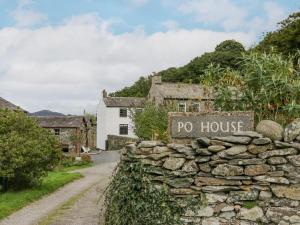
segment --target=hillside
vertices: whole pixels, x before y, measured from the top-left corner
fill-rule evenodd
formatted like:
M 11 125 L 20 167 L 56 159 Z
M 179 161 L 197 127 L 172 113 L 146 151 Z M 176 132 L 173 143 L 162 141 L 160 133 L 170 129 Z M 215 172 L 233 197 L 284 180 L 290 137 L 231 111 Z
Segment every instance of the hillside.
M 31 116 L 66 116 L 63 114 L 58 112 L 54 112 L 49 110 L 40 110 L 42 111 L 33 112 L 35 113 L 30 113 Z

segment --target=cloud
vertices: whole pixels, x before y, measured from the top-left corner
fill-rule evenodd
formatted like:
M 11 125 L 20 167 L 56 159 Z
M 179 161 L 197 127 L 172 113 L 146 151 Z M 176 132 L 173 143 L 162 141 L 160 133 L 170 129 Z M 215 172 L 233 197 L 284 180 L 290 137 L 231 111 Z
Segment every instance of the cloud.
M 47 15 L 44 14 L 31 8 L 31 7 L 34 2 L 31 0 L 19 0 L 18 4 L 15 10 L 11 12 L 11 15 L 12 17 L 15 21 L 16 22 L 16 26 L 23 27 L 27 27 L 37 25 L 47 20 Z
M 223 28 L 226 31 L 234 31 L 239 30 L 245 31 L 247 30 L 251 32 L 259 33 L 266 30 L 272 30 L 276 27 L 276 23 L 282 20 L 286 15 L 286 13 L 283 7 L 273 1 L 266 1 L 262 4 L 259 4 L 260 10 L 263 15 L 257 16 L 253 15 L 254 9 L 256 13 L 258 12 L 257 7 L 253 6 L 258 4 L 255 0 L 248 3 L 242 2 L 241 1 L 239 5 L 236 1 L 230 0 L 187 0 L 179 2 L 177 6 L 177 10 L 183 14 L 188 15 L 192 15 L 195 21 L 208 26 L 215 26 Z
M 247 14 L 245 10 L 239 7 L 230 0 L 188 0 L 182 2 L 178 7 L 179 11 L 186 14 L 194 14 L 196 21 L 206 24 L 221 24 L 225 30 L 230 30 L 235 29 L 240 27 L 245 18 Z
M 103 20 L 94 14 L 89 14 L 71 18 L 58 25 L 34 28 L 28 28 L 8 27 L 0 29 L 0 96 L 9 99 L 30 111 L 34 111 L 42 109 L 49 109 L 66 113 L 82 113 L 84 108 L 93 110 L 99 99 L 101 89 L 106 89 L 111 92 L 131 84 L 140 76 L 171 67 L 184 65 L 193 58 L 207 51 L 212 51 L 217 44 L 226 39 L 235 39 L 248 46 L 252 44 L 255 39 L 254 35 L 243 32 L 217 32 L 197 29 L 191 30 L 179 29 L 147 34 L 141 29 L 114 35 L 110 30 L 112 25 L 110 21 Z

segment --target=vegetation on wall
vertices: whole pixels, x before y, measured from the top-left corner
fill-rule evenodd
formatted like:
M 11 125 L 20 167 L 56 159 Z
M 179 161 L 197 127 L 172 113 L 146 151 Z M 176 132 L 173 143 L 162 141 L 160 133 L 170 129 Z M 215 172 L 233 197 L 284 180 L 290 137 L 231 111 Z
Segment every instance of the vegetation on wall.
M 282 123 L 286 123 L 299 115 L 300 110 L 300 73 L 295 69 L 293 64 L 294 58 L 290 57 L 286 59 L 281 56 L 282 55 L 272 53 L 268 54 L 264 53 L 253 53 L 243 55 L 241 71 L 231 71 L 230 74 L 234 73 L 235 80 L 239 82 L 234 85 L 234 89 L 227 84 L 232 80 L 226 80 L 227 78 L 231 78 L 226 70 L 221 70 L 215 73 L 215 68 L 212 68 L 214 74 L 219 74 L 215 78 L 215 83 L 214 85 L 218 91 L 218 95 L 215 102 L 218 108 L 228 111 L 229 110 L 253 110 L 258 121 L 262 119 L 271 119 Z
M 154 225 L 160 224 L 167 225 L 172 225 L 181 224 L 179 219 L 182 214 L 184 209 L 175 201 L 174 202 L 168 191 L 167 187 L 156 188 L 151 182 L 150 178 L 145 171 L 146 167 L 139 163 L 128 163 L 124 162 L 119 166 L 118 170 L 113 179 L 106 194 L 106 206 L 105 225 L 142 225 L 140 224 Z
M 41 183 L 41 178 L 47 175 L 47 171 L 51 170 L 59 163 L 60 155 L 59 143 L 53 134 L 46 130 L 38 126 L 35 122 L 22 112 L 16 112 L 8 110 L 0 110 L 0 185 L 2 186 L 2 190 L 6 190 L 10 187 L 15 188 L 23 188 Z

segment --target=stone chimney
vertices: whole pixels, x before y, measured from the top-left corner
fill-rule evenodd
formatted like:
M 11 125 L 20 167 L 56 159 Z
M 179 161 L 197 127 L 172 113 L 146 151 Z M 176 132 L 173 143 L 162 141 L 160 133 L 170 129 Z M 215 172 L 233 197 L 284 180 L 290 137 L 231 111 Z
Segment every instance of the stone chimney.
M 102 91 L 103 98 L 107 98 L 107 93 L 105 89 Z
M 159 84 L 163 83 L 162 82 L 161 75 L 155 74 L 151 76 L 153 77 L 151 78 L 152 80 L 152 85 Z

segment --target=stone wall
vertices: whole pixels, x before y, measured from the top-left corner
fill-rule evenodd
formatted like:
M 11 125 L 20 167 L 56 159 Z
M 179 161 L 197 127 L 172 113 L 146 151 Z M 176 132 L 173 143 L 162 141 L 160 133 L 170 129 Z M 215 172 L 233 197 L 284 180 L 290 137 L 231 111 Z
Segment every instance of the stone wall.
M 144 141 L 127 145 L 122 152 L 122 160 L 128 161 L 139 160 L 147 167 L 147 172 L 155 184 L 165 184 L 170 188 L 170 192 L 180 201 L 184 198 L 202 196 L 204 204 L 196 210 L 187 209 L 185 214 L 182 218 L 185 224 L 221 225 L 239 224 L 243 225 L 266 224 L 275 225 L 300 224 L 300 142 L 300 128 L 300 123 L 291 124 L 284 130 L 280 125 L 270 121 L 263 121 L 258 124 L 257 130 L 261 133 L 251 131 L 236 133 L 232 136 L 207 138 L 201 137 L 186 145 L 172 143 L 166 144 L 159 141 Z
M 113 135 L 108 135 L 107 138 L 107 149 L 105 150 L 119 150 L 123 148 L 128 142 L 134 142 L 138 140 L 137 138 L 132 138 L 123 136 Z

